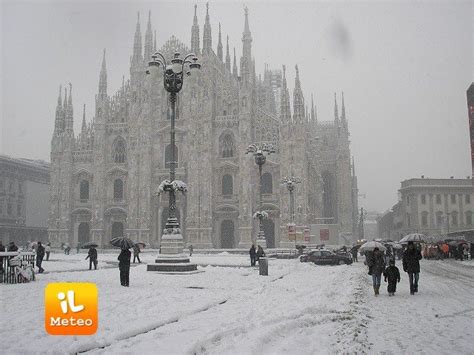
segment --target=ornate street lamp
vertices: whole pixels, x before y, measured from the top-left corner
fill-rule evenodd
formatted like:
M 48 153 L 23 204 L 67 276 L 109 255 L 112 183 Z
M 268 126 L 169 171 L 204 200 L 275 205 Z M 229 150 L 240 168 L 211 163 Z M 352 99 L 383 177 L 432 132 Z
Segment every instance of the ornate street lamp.
M 285 185 L 288 190 L 290 194 L 290 219 L 291 223 L 294 223 L 295 219 L 294 202 L 294 197 L 293 192 L 297 184 L 301 183 L 300 179 L 293 176 L 289 176 L 291 177 L 284 177 L 281 181 L 282 185 Z
M 260 181 L 259 188 L 259 210 L 255 212 L 254 217 L 259 219 L 259 231 L 257 237 L 257 244 L 263 246 L 261 247 L 266 247 L 266 242 L 263 227 L 263 219 L 268 218 L 268 212 L 263 211 L 262 190 L 262 168 L 266 161 L 266 156 L 276 152 L 271 144 L 263 143 L 261 144 L 252 144 L 247 147 L 246 154 L 252 154 L 254 158 L 255 162 L 258 166 L 259 170 L 259 177 Z
M 191 53 L 186 55 L 183 60 L 177 51 L 169 64 L 161 53 L 156 52 L 151 56 L 152 60 L 148 63 L 150 68 L 145 73 L 150 74 L 152 69 L 162 67 L 163 69 L 163 82 L 165 90 L 169 93 L 169 100 L 171 108 L 170 115 L 170 145 L 171 149 L 170 174 L 170 179 L 162 182 L 159 187 L 158 194 L 165 192 L 169 192 L 169 215 L 163 232 L 161 248 L 161 252 L 155 263 L 147 266 L 147 271 L 187 271 L 196 270 L 196 264 L 189 264 L 189 260 L 183 253 L 183 240 L 178 220 L 176 217 L 176 199 L 175 192 L 180 191 L 184 193 L 188 190 L 184 182 L 175 179 L 176 158 L 175 145 L 175 129 L 176 107 L 177 95 L 182 88 L 184 79 L 184 73 L 191 75 L 191 70 L 196 70 L 202 68 L 195 54 Z

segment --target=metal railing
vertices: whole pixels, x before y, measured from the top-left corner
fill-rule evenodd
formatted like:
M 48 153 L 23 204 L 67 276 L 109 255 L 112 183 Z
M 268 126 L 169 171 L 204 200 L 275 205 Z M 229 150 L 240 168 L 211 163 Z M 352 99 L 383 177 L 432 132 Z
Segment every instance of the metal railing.
M 17 269 L 16 271 L 17 266 L 11 266 L 9 260 L 16 256 L 20 256 L 23 262 L 25 262 L 31 265 L 34 270 L 36 253 L 32 252 L 0 252 L 0 263 L 1 267 L 0 274 L 0 283 L 4 283 L 13 284 L 25 282 L 18 274 Z

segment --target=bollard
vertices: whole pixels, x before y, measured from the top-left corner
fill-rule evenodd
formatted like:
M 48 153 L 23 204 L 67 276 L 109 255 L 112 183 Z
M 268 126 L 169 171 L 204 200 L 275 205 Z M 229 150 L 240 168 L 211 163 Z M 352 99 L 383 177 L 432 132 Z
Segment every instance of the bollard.
M 268 258 L 264 257 L 260 257 L 259 260 L 259 275 L 268 276 Z

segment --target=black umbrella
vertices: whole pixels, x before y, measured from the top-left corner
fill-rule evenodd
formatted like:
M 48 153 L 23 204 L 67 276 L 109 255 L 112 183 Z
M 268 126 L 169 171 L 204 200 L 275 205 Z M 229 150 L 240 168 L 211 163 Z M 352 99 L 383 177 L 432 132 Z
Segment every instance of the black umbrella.
M 146 243 L 142 242 L 136 242 L 135 245 L 141 248 L 145 248 L 146 247 Z
M 92 247 L 96 248 L 97 246 L 98 248 L 98 244 L 94 242 L 87 242 L 81 245 L 82 250 L 83 249 L 88 249 Z
M 135 245 L 135 243 L 130 239 L 126 237 L 116 237 L 112 239 L 111 238 L 110 244 L 111 244 L 116 247 L 118 247 L 122 249 L 129 249 L 134 247 Z

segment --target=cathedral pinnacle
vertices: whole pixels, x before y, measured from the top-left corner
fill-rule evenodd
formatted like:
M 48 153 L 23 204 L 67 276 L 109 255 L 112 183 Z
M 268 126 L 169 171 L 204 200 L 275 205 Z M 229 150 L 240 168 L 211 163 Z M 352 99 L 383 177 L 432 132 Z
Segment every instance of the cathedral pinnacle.
M 151 11 L 149 11 L 148 18 L 147 29 L 145 35 L 144 56 L 144 60 L 147 64 L 151 59 L 151 57 L 153 50 L 153 35 L 151 21 Z
M 69 88 L 70 88 L 68 100 L 67 104 L 67 108 L 65 110 L 65 130 L 68 134 L 73 135 L 73 114 L 72 93 L 72 85 L 73 84 L 69 83 Z
M 345 129 L 347 125 L 345 110 L 344 95 L 344 94 L 342 91 L 342 95 L 341 112 L 341 117 L 342 125 L 343 125 Z
M 305 117 L 305 113 L 304 100 L 303 94 L 301 89 L 301 85 L 299 75 L 299 70 L 297 64 L 295 67 L 296 72 L 295 83 L 295 85 L 293 99 L 294 114 L 293 119 L 294 122 L 299 123 L 303 122 Z
M 229 50 L 229 37 L 227 34 L 226 43 L 226 57 L 225 66 L 230 73 L 231 67 L 231 62 Z
M 203 32 L 203 51 L 211 51 L 212 49 L 212 34 L 210 22 L 209 13 L 209 3 L 206 3 L 206 17 Z
M 219 61 L 223 61 L 223 49 L 221 35 L 221 24 L 219 23 L 218 41 L 217 50 L 217 57 L 221 60 Z
M 64 115 L 62 107 L 62 99 L 61 95 L 62 91 L 62 87 L 60 84 L 59 89 L 58 101 L 57 104 L 55 118 L 55 132 L 58 133 L 62 132 L 64 129 Z
M 235 46 L 233 49 L 234 56 L 233 61 L 233 66 L 232 73 L 235 78 L 239 77 L 238 76 L 237 62 L 236 55 Z
M 199 28 L 197 14 L 197 6 L 195 3 L 194 8 L 194 14 L 192 30 L 191 39 L 191 51 L 197 55 L 199 54 L 200 50 L 200 49 Z
M 84 137 L 85 134 L 87 129 L 86 120 L 86 116 L 85 112 L 86 108 L 86 104 L 84 102 L 83 107 L 83 112 L 82 127 L 81 132 Z
M 336 128 L 339 128 L 339 117 L 338 112 L 337 97 L 335 92 L 334 95 L 334 119 L 336 124 Z
M 142 60 L 142 42 L 141 38 L 140 19 L 140 14 L 138 11 L 137 16 L 137 20 L 136 29 L 134 37 L 134 41 L 133 56 L 132 60 L 136 62 L 141 62 Z
M 287 66 L 283 65 L 282 80 L 282 87 L 280 101 L 280 108 L 281 122 L 285 124 L 291 122 L 290 100 L 289 93 L 287 85 L 286 76 L 286 67 Z
M 105 48 L 103 51 L 103 55 L 100 73 L 99 80 L 99 89 L 98 93 L 101 98 L 105 98 L 107 95 L 107 80 L 106 59 L 106 51 Z

